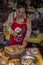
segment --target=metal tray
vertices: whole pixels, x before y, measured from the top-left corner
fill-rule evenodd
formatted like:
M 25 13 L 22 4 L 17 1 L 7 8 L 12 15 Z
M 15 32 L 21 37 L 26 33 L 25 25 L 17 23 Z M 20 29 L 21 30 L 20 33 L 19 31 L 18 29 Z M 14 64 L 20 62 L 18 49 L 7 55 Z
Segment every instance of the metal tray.
M 33 60 L 34 63 L 37 63 L 38 61 L 38 60 L 35 56 L 31 55 L 25 55 L 23 56 L 19 59 L 23 60 L 27 58 L 28 60 L 28 58 Z

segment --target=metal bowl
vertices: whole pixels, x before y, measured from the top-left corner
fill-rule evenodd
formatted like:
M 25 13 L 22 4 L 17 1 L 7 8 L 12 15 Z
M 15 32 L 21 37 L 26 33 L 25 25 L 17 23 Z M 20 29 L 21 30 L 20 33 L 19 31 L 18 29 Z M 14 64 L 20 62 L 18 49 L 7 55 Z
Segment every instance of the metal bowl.
M 21 60 L 28 59 L 34 60 L 32 61 L 35 63 L 39 62 L 38 61 L 38 60 L 35 56 L 31 55 L 25 55 L 20 58 Z

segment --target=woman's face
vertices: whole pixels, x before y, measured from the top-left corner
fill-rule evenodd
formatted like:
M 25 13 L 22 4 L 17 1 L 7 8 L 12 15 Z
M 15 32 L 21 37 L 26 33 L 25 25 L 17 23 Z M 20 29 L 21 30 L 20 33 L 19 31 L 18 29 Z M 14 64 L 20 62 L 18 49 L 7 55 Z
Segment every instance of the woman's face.
M 25 8 L 20 8 L 16 10 L 16 11 L 18 17 L 22 17 L 25 13 Z

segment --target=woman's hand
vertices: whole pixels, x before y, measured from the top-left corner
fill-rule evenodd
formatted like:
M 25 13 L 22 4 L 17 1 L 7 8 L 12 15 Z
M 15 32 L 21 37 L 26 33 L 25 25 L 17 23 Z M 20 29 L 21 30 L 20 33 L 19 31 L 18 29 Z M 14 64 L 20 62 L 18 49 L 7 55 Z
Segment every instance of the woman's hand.
M 14 31 L 13 34 L 14 37 L 18 36 L 17 32 Z
M 23 47 L 25 48 L 27 45 L 27 41 L 25 40 L 23 40 Z

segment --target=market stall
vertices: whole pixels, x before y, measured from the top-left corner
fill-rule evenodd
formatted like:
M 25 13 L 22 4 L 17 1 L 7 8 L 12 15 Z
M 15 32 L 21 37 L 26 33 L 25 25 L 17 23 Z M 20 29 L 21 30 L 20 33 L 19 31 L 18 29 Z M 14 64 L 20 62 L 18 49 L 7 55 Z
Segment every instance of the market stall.
M 24 47 L 22 45 L 15 45 L 15 46 L 13 45 L 13 46 L 9 46 L 7 44 L 9 42 L 9 39 L 10 39 L 10 35 L 7 29 L 7 27 L 6 27 L 6 21 L 7 21 L 9 13 L 11 13 L 11 12 L 16 10 L 16 5 L 17 5 L 18 0 L 15 1 L 12 0 L 12 1 L 10 0 L 8 1 L 8 0 L 6 0 L 7 1 L 7 6 L 5 7 L 5 4 L 4 4 L 4 8 L 3 8 L 4 9 L 2 13 L 2 10 L 0 10 L 0 15 L 1 15 L 1 18 L 0 18 L 1 21 L 0 21 L 0 30 L 2 30 L 0 32 L 2 31 L 2 33 L 0 34 L 0 65 L 42 65 L 43 64 L 43 59 L 40 50 L 38 49 L 38 47 L 33 45 L 34 47 L 31 46 L 31 47 L 28 46 L 29 48 L 24 49 Z M 30 0 L 27 0 L 26 3 L 28 7 L 27 13 L 29 14 L 29 21 L 31 21 L 32 24 L 32 31 L 29 39 L 27 39 L 27 43 L 29 44 L 30 43 L 38 45 L 37 44 L 39 45 L 40 43 L 43 40 L 43 15 L 42 15 L 42 12 L 43 12 L 43 7 L 42 7 L 43 5 L 40 4 L 40 6 L 37 6 L 41 8 L 34 8 L 33 5 L 30 5 L 31 3 Z M 1 23 L 5 22 L 4 24 Z M 4 14 L 4 16 L 2 14 Z M 39 21 L 41 21 L 39 22 Z M 28 3 L 29 2 L 29 3 Z M 40 6 L 41 6 L 41 7 Z M 42 8 L 41 7 L 42 7 Z M 41 9 L 42 9 L 42 10 Z M 42 44 L 43 44 L 43 43 Z M 43 52 L 43 51 L 42 52 Z

